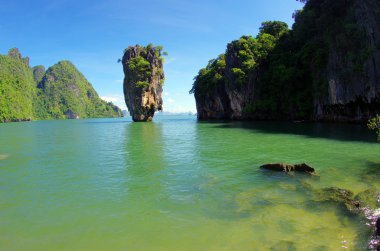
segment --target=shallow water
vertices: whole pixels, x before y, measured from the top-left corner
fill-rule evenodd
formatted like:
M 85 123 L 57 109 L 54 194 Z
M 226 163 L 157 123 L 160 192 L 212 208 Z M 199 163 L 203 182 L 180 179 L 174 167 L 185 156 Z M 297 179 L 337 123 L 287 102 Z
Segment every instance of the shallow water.
M 366 248 L 368 232 L 362 219 L 354 217 L 335 204 L 315 202 L 314 195 L 304 189 L 305 182 L 316 188 L 335 186 L 348 189 L 356 193 L 372 188 L 380 189 L 380 144 L 375 142 L 376 137 L 364 127 L 353 125 L 276 123 L 263 122 L 199 123 L 192 116 L 156 116 L 154 123 L 133 123 L 128 119 L 105 119 L 54 121 L 0 124 L 0 228 L 0 250 L 7 250 L 358 250 Z M 300 175 L 292 176 L 258 170 L 260 165 L 269 162 L 309 163 L 317 169 L 319 178 Z

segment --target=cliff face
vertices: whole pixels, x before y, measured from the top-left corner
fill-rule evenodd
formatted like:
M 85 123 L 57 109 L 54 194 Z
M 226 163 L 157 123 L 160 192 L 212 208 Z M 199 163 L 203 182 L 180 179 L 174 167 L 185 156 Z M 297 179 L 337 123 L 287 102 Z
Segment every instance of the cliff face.
M 221 55 L 216 59 L 210 61 L 206 68 L 201 69 L 195 79 L 194 85 L 190 93 L 194 93 L 196 101 L 198 115 L 198 119 L 236 119 L 236 120 L 253 118 L 254 101 L 256 98 L 256 88 L 259 82 L 262 69 L 261 66 L 268 55 L 273 49 L 281 36 L 289 31 L 286 23 L 275 21 L 277 22 L 264 22 L 257 37 L 245 36 L 228 44 L 225 53 Z
M 122 59 L 123 68 L 125 76 L 123 85 L 125 100 L 128 110 L 134 121 L 151 121 L 156 111 L 161 111 L 163 102 L 162 99 L 162 87 L 164 82 L 163 59 L 161 56 L 162 47 L 156 47 L 149 45 L 146 47 L 136 45 L 127 48 Z
M 278 33 L 280 25 L 276 22 L 264 24 L 254 42 L 249 42 L 250 38 L 244 37 L 229 44 L 224 55 L 225 67 L 221 71 L 212 60 L 206 68 L 201 70 L 195 80 L 192 92 L 195 96 L 199 119 L 265 119 L 341 121 L 364 122 L 380 111 L 380 2 L 376 0 L 307 0 L 303 10 L 295 13 L 295 23 L 292 30 L 283 29 Z M 241 43 L 242 38 L 247 39 L 248 43 Z M 218 73 L 221 81 L 216 81 Z M 255 64 L 250 63 L 252 57 Z
M 326 96 L 320 98 L 316 97 L 314 101 L 314 115 L 316 119 L 335 121 L 365 121 L 376 114 L 380 112 L 380 2 L 375 0 L 356 0 L 349 3 L 347 10 L 343 14 L 342 19 L 346 23 L 346 27 L 351 24 L 352 30 L 359 40 L 354 43 L 344 26 L 339 30 L 335 40 L 330 36 L 329 50 L 326 71 Z M 348 41 L 343 43 L 343 39 Z
M 46 71 L 44 66 L 40 65 L 39 65 L 37 66 L 36 66 L 32 68 L 33 74 L 34 79 L 37 84 L 41 81 L 44 76 Z
M 224 78 L 218 80 L 202 92 L 201 90 L 193 91 L 195 95 L 198 117 L 199 120 L 214 119 L 230 119 L 235 120 L 246 119 L 246 115 L 245 108 L 253 98 L 255 82 L 258 73 L 254 71 L 249 73 L 244 84 L 233 70 L 242 68 L 242 62 L 238 56 L 239 52 L 236 47 L 233 41 L 227 47 L 226 54 L 212 62 L 208 67 L 210 68 L 214 67 L 213 64 L 219 64 L 217 71 L 219 71 L 212 78 L 218 78 L 218 74 Z M 209 82 L 213 80 L 205 80 Z

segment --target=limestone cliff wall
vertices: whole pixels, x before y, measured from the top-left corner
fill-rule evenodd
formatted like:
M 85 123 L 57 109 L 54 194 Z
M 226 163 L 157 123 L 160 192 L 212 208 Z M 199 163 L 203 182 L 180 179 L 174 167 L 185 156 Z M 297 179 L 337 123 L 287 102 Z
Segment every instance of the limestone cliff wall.
M 380 25 L 380 2 L 376 0 L 354 0 L 350 6 L 349 5 L 351 16 L 346 17 L 346 22 L 356 25 L 361 36 L 360 38 L 361 42 L 357 48 L 345 48 L 340 45 L 339 41 L 334 41 L 329 48 L 328 62 L 326 68 L 326 74 L 325 85 L 327 96 L 320 98 L 315 98 L 314 105 L 315 105 L 314 116 L 316 120 L 343 121 L 366 121 L 371 116 L 380 112 Z
M 285 77 L 269 78 L 271 82 L 267 82 L 271 67 L 271 59 L 279 59 L 274 56 L 270 56 L 250 72 L 245 80 L 244 84 L 239 83 L 232 72 L 233 68 L 242 68 L 241 61 L 235 48 L 229 44 L 225 54 L 226 66 L 224 72 L 225 81 L 221 84 L 207 86 L 207 91 L 194 91 L 199 119 L 265 119 L 334 121 L 339 122 L 365 122 L 371 117 L 380 113 L 380 0 L 309 0 L 305 7 L 307 13 L 301 18 L 296 20 L 296 24 L 290 32 L 285 45 L 280 41 L 274 54 L 279 53 L 291 55 L 294 62 L 290 64 L 283 63 L 284 71 L 293 75 Z M 316 44 L 316 47 L 309 51 L 305 48 Z M 304 53 L 308 53 L 308 59 L 303 58 Z M 285 52 L 277 50 L 285 47 Z M 304 107 L 308 108 L 301 113 Z M 301 39 L 299 34 L 304 34 Z
M 195 92 L 196 106 L 197 107 L 198 119 L 202 120 L 215 119 L 227 119 L 238 120 L 247 119 L 248 115 L 245 109 L 254 97 L 254 89 L 258 74 L 257 71 L 252 72 L 248 77 L 248 82 L 243 85 L 238 82 L 232 71 L 233 68 L 242 68 L 241 62 L 238 58 L 238 51 L 231 43 L 227 47 L 225 60 L 226 64 L 225 73 L 225 80 L 223 84 L 216 85 L 206 93 L 199 93 Z

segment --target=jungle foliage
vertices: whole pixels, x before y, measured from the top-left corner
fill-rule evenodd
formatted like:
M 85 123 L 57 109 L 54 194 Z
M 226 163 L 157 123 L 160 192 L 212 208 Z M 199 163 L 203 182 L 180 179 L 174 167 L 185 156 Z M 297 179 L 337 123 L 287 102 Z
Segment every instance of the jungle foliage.
M 349 79 L 359 75 L 363 72 L 363 67 L 369 56 L 376 48 L 366 46 L 363 31 L 357 24 L 355 16 L 355 8 L 350 8 L 346 6 L 352 6 L 353 0 L 301 0 L 305 5 L 303 9 L 295 12 L 293 16 L 295 20 L 292 29 L 288 29 L 286 23 L 275 21 L 263 22 L 257 37 L 245 36 L 228 44 L 225 53 L 210 61 L 206 67 L 200 70 L 198 74 L 194 79 L 194 83 L 190 92 L 197 96 L 210 97 L 225 86 L 235 86 L 238 91 L 242 92 L 254 83 L 255 94 L 251 98 L 244 109 L 252 113 L 266 114 L 273 118 L 309 119 L 313 113 L 314 100 L 322 99 L 326 96 L 328 81 L 326 75 L 329 54 L 332 50 L 346 60 L 347 68 L 339 72 L 343 79 Z
M 165 60 L 164 56 L 168 56 L 167 52 L 163 50 L 163 46 L 156 46 L 152 44 L 148 44 L 147 46 L 143 46 L 137 45 L 133 47 L 129 47 L 124 50 L 124 53 L 126 53 L 130 50 L 136 50 L 137 54 L 133 57 L 127 62 L 126 61 L 126 66 L 129 72 L 129 76 L 132 80 L 137 88 L 144 88 L 148 86 L 154 74 L 158 75 L 162 75 L 163 72 L 162 67 Z M 160 76 L 160 84 L 164 86 L 164 76 L 162 79 Z M 119 59 L 119 62 L 123 61 Z M 153 60 L 155 57 L 156 61 Z
M 103 117 L 112 117 L 121 116 L 121 112 L 119 108 L 101 99 L 91 85 L 80 72 L 76 69 L 74 65 L 68 61 L 62 61 L 51 67 L 45 72 L 44 66 L 29 67 L 29 58 L 22 58 L 17 48 L 15 48 L 9 51 L 8 55 L 0 55 L 0 122 L 23 121 L 30 120 L 53 119 L 62 119 L 76 117 L 82 118 Z

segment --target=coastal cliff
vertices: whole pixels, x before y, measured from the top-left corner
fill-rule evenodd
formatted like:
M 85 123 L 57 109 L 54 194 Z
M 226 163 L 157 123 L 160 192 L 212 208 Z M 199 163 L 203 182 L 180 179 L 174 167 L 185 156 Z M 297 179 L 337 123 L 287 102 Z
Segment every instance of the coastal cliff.
M 282 22 L 264 22 L 257 37 L 245 36 L 228 44 L 226 51 L 216 59 L 210 61 L 206 68 L 200 70 L 196 77 L 191 92 L 195 96 L 199 120 L 216 119 L 264 119 L 337 121 L 364 122 L 380 111 L 380 2 L 373 0 L 310 0 L 305 2 L 304 8 L 294 13 L 295 22 L 291 30 Z
M 255 72 L 248 72 L 248 77 L 241 69 L 243 63 L 238 57 L 238 49 L 234 46 L 240 41 L 234 41 L 228 45 L 225 55 L 221 55 L 216 59 L 210 61 L 208 66 L 195 79 L 197 86 L 192 91 L 195 95 L 198 118 L 201 119 L 244 119 L 244 108 L 247 102 L 253 98 Z M 242 37 L 240 42 L 244 43 L 252 37 Z
M 329 26 L 337 32 L 332 31 L 327 33 L 328 42 L 327 46 L 328 50 L 326 65 L 324 72 L 326 77 L 325 82 L 328 95 L 314 98 L 314 117 L 318 119 L 333 121 L 337 120 L 342 121 L 366 121 L 371 116 L 380 112 L 380 2 L 375 0 L 356 0 L 354 1 L 347 1 L 351 3 L 344 8 L 340 9 L 340 6 L 335 6 L 334 12 L 338 17 L 336 21 Z M 342 25 L 338 20 L 343 20 L 344 24 Z M 319 32 L 323 35 L 323 29 Z
M 163 61 L 162 52 L 162 46 L 157 46 L 149 45 L 145 47 L 137 45 L 128 47 L 125 51 L 122 60 L 123 68 L 125 76 L 123 87 L 126 105 L 134 122 L 143 121 L 152 121 L 155 112 L 162 110 L 163 101 L 162 100 L 162 89 L 164 81 Z

